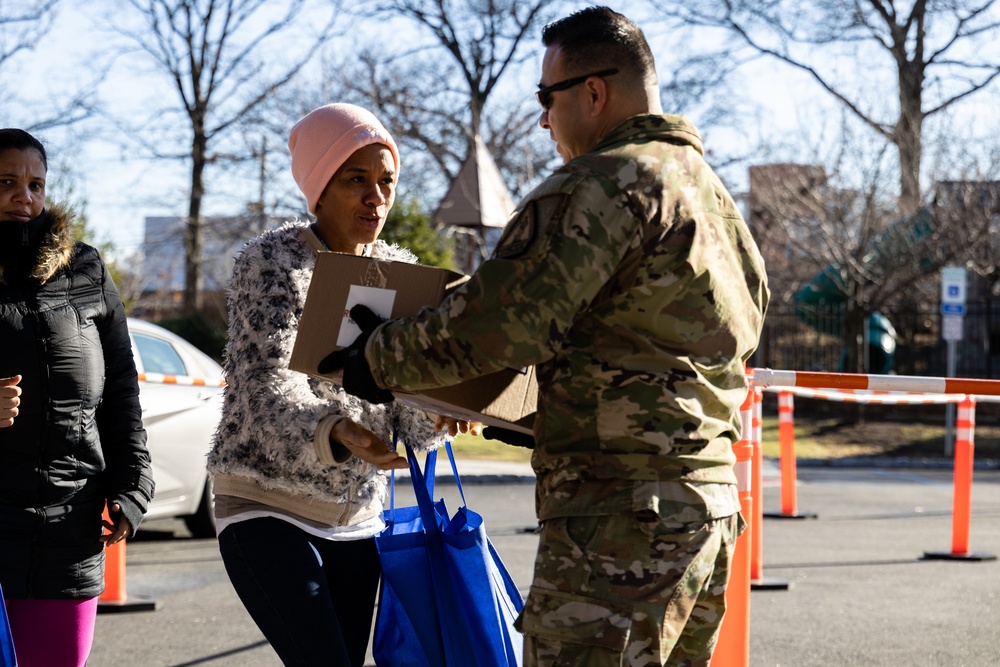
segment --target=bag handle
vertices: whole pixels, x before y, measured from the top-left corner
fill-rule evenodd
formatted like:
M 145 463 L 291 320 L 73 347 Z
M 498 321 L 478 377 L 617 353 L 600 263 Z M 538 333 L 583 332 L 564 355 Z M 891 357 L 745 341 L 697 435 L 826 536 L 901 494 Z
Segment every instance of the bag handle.
M 390 506 L 389 511 L 390 520 L 393 524 L 395 519 L 394 513 L 395 505 L 394 501 L 395 497 L 395 469 L 390 470 L 390 481 L 389 485 L 390 497 Z M 395 431 L 393 433 L 393 451 L 396 451 L 398 437 Z
M 440 532 L 432 499 L 434 467 L 432 461 L 436 460 L 437 449 L 427 453 L 427 465 L 422 473 L 413 450 L 408 444 L 404 443 L 410 468 L 413 486 L 425 531 L 429 534 L 433 532 Z M 446 438 L 445 447 L 462 501 L 462 506 L 467 508 L 467 502 L 465 498 L 454 455 L 450 440 Z
M 435 603 L 438 608 L 439 618 L 444 619 L 449 617 L 447 610 L 457 609 L 458 605 L 448 583 L 449 577 L 444 561 L 442 530 L 429 491 L 433 490 L 433 466 L 430 462 L 436 460 L 436 450 L 428 451 L 428 473 L 431 477 L 426 479 L 418 464 L 413 449 L 405 443 L 412 481 L 422 522 L 432 583 L 435 591 Z M 444 651 L 446 665 L 458 665 L 463 664 L 456 652 L 456 648 L 447 628 L 440 628 L 443 633 L 440 637 Z M 446 448 L 457 480 L 457 469 L 449 441 L 446 439 Z
M 422 486 L 426 488 L 429 499 L 433 499 L 435 484 L 437 450 L 432 450 L 427 452 L 424 469 L 422 475 Z M 450 439 L 445 438 L 444 445 L 453 473 L 455 482 L 461 498 L 463 507 L 467 507 L 467 501 L 464 494 L 464 489 L 457 469 L 457 465 Z M 411 474 L 413 481 L 419 478 L 413 474 L 413 467 L 417 467 L 419 475 L 419 468 L 412 449 L 404 443 L 407 453 L 407 458 L 411 468 Z M 393 488 L 395 479 L 394 471 L 392 471 Z M 390 499 L 392 505 L 394 501 L 392 495 Z M 394 435 L 394 448 L 397 443 Z M 414 481 L 415 489 L 418 482 Z
M 436 464 L 437 454 L 436 450 L 431 450 L 427 455 L 425 459 L 425 470 L 424 475 L 426 488 L 430 497 L 433 497 L 435 485 Z M 389 491 L 390 497 L 389 516 L 391 525 L 395 525 L 395 484 L 396 480 L 395 469 L 390 471 Z M 393 429 L 393 451 L 397 451 L 398 447 L 398 432 Z M 454 470 L 454 461 L 452 461 L 453 468 Z M 408 455 L 408 462 L 410 458 Z
M 408 444 L 404 443 L 411 475 L 411 479 L 419 510 L 422 519 L 424 532 L 428 537 L 432 537 L 440 533 L 436 515 L 430 495 L 431 491 L 417 460 L 414 451 Z M 431 451 L 427 453 L 428 458 L 436 455 L 436 451 Z
M 461 498 L 463 507 L 467 507 L 467 503 L 457 467 L 451 444 L 450 439 L 445 439 L 445 446 L 452 469 L 455 482 Z

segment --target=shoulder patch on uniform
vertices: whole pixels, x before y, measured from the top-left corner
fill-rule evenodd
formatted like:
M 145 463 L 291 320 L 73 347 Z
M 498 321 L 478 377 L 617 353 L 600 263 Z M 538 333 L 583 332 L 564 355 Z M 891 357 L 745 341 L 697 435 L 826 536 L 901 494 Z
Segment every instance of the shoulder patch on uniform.
M 536 202 L 532 201 L 528 203 L 516 218 L 509 222 L 497 244 L 494 254 L 496 258 L 502 259 L 515 257 L 521 254 L 535 238 L 537 223 Z

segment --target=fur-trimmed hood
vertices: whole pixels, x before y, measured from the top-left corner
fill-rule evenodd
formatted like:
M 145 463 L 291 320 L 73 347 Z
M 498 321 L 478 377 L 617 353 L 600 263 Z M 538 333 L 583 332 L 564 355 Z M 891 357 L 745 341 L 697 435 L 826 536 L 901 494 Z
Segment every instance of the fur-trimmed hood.
M 40 242 L 36 262 L 27 275 L 44 283 L 51 279 L 59 270 L 68 266 L 72 258 L 76 241 L 74 237 L 72 223 L 75 216 L 72 210 L 62 205 L 54 205 L 44 209 L 37 221 L 44 231 Z M 6 283 L 4 262 L 0 258 L 0 282 Z

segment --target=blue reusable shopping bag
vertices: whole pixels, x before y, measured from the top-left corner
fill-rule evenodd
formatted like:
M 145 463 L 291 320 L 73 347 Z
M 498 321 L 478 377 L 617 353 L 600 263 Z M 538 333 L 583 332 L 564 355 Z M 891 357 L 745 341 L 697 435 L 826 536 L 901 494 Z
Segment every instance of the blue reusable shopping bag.
M 467 507 L 450 443 L 445 443 L 463 505 L 451 518 L 443 501 L 432 502 L 436 451 L 429 452 L 423 473 L 410 447 L 406 448 L 417 507 L 394 508 L 394 476 L 391 506 L 384 513 L 388 528 L 376 537 L 383 573 L 373 646 L 376 664 L 380 667 L 515 667 L 521 665 L 522 637 L 512 626 L 524 604 L 519 592 L 485 533 L 482 517 Z
M 0 589 L 0 667 L 17 667 L 17 661 L 14 649 L 14 645 L 2 592 Z

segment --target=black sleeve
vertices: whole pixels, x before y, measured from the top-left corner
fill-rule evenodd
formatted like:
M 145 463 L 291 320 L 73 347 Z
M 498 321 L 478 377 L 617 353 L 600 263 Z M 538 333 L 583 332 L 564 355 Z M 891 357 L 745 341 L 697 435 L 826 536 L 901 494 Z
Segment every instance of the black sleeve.
M 103 451 L 107 466 L 107 501 L 119 504 L 133 531 L 137 530 L 153 496 L 154 488 L 149 454 L 146 445 L 146 434 L 142 422 L 137 373 L 135 366 L 124 307 L 107 267 L 100 261 L 103 272 L 102 285 L 105 315 L 97 322 L 103 350 L 106 379 L 101 403 L 96 415 Z

